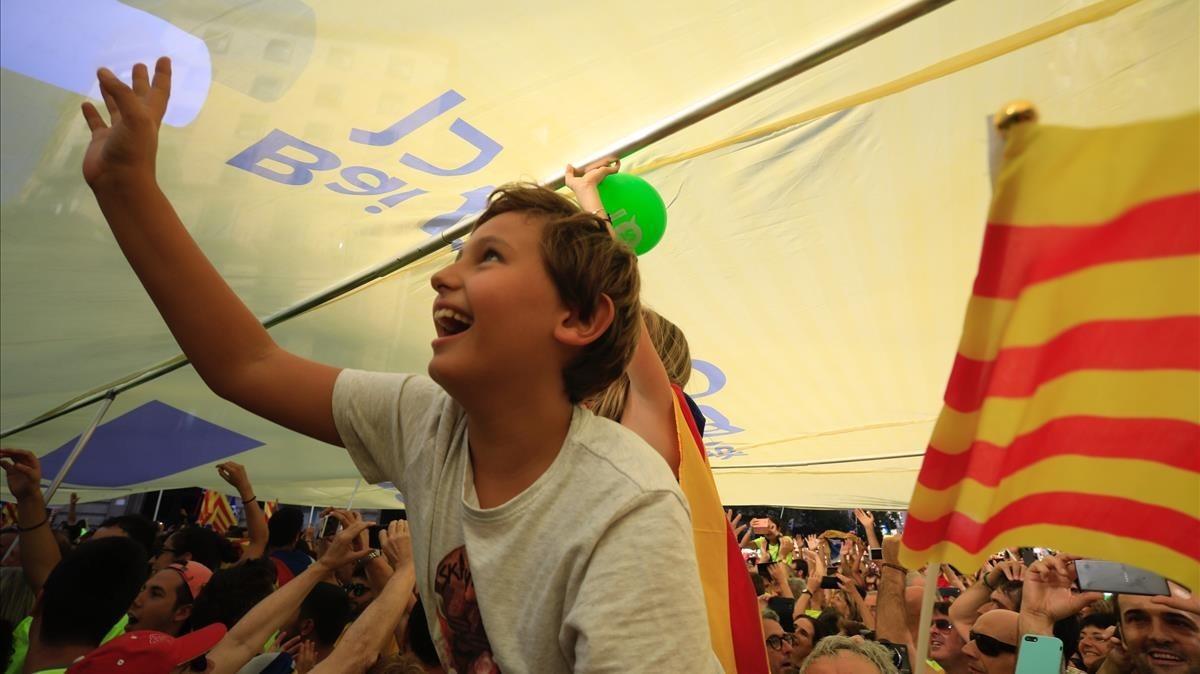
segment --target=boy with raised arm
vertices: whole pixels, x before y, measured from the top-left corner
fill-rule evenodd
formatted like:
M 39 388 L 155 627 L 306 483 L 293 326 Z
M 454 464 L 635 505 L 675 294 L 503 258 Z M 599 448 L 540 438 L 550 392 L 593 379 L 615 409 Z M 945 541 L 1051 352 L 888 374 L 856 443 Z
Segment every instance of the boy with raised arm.
M 345 446 L 368 482 L 393 481 L 407 497 L 419 587 L 443 664 L 454 671 L 718 671 L 706 627 L 686 507 L 669 468 L 637 435 L 585 411 L 577 404 L 605 387 L 626 368 L 637 339 L 639 282 L 635 256 L 606 233 L 606 223 L 548 189 L 514 184 L 497 190 L 457 260 L 433 276 L 435 338 L 428 376 L 345 371 L 301 358 L 280 348 L 217 273 L 188 234 L 154 179 L 157 134 L 170 91 L 170 62 L 160 58 L 152 83 L 144 65 L 134 67 L 132 88 L 105 69 L 98 76 L 112 120 L 110 127 L 89 102 L 82 109 L 94 137 L 85 155 L 83 171 L 122 250 L 187 356 L 213 392 L 253 412 L 317 439 Z M 657 567 L 671 569 L 674 582 L 650 591 L 644 587 L 646 550 L 658 550 Z

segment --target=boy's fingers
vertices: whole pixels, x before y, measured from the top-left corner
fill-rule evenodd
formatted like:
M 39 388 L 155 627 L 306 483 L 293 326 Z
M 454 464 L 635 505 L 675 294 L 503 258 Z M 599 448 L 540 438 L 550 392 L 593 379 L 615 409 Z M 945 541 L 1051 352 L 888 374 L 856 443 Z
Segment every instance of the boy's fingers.
M 138 97 L 133 90 L 108 69 L 101 69 L 100 79 L 101 89 L 106 97 L 106 104 L 109 104 L 109 112 L 115 116 L 119 113 L 122 117 L 130 117 L 132 113 L 136 113 L 140 104 Z M 109 98 L 113 99 L 110 104 Z
M 90 131 L 94 131 L 108 127 L 103 118 L 93 104 L 89 102 L 84 102 L 81 107 L 83 115 Z
M 143 98 L 149 89 L 149 82 L 148 69 L 144 63 L 136 63 L 132 70 L 132 88 L 135 94 Z
M 170 96 L 172 72 L 170 58 L 162 57 L 157 60 L 154 76 L 151 85 L 151 99 L 160 118 L 165 112 Z

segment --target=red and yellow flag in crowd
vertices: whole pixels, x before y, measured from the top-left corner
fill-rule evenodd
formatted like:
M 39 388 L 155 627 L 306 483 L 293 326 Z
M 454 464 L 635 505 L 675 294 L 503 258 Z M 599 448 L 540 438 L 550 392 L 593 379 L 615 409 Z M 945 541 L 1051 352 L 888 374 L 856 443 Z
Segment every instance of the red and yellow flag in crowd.
M 17 515 L 16 503 L 4 503 L 0 505 L 0 528 L 5 528 L 19 525 Z
M 261 504 L 265 517 L 269 520 L 278 509 L 278 501 L 269 501 Z
M 758 602 L 740 548 L 725 516 L 700 433 L 681 389 L 675 388 L 675 415 L 680 456 L 679 483 L 691 510 L 694 543 L 707 612 L 713 649 L 726 672 L 741 674 L 768 674 L 769 670 Z
M 223 534 L 232 526 L 236 524 L 237 520 L 225 495 L 217 491 L 205 490 L 196 521 L 202 526 L 209 525 L 217 532 Z
M 981 260 L 945 399 L 912 497 L 900 557 L 910 567 L 939 560 L 974 569 L 993 551 L 1010 546 L 1038 546 L 1145 567 L 1196 589 L 1200 583 L 1200 113 L 1121 127 L 1088 130 L 1020 124 L 1010 131 L 984 238 Z

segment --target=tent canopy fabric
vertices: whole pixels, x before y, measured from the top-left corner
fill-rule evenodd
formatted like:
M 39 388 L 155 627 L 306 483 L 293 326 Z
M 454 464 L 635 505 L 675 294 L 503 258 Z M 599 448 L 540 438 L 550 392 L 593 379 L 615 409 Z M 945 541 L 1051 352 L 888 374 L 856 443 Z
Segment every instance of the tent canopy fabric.
M 490 187 L 518 178 L 540 180 L 674 113 L 884 11 L 895 3 L 617 2 L 546 7 L 447 2 L 415 11 L 393 3 L 278 0 L 243 5 L 228 1 L 16 1 L 3 3 L 0 229 L 0 427 L 8 429 L 174 355 L 179 351 L 125 262 L 78 171 L 88 134 L 77 110 L 98 64 L 121 70 L 166 52 L 175 58 L 176 99 L 191 107 L 168 119 L 160 138 L 159 180 L 194 237 L 254 313 L 266 316 L 409 249 L 480 207 Z M 1012 98 L 1031 99 L 1045 121 L 1082 127 L 1115 124 L 1187 112 L 1200 100 L 1199 6 L 1191 0 L 1141 0 L 1113 13 L 941 77 L 688 159 L 658 166 L 655 162 L 856 94 L 1094 5 L 1088 2 L 958 0 L 626 158 L 627 170 L 643 171 L 670 204 L 667 238 L 641 260 L 646 302 L 686 331 L 696 363 L 690 390 L 708 419 L 706 443 L 723 501 L 811 507 L 905 507 L 950 369 L 977 259 L 990 192 L 990 159 L 999 147 L 988 117 Z M 260 498 L 307 504 L 345 504 L 360 477 L 345 453 L 270 424 L 215 397 L 188 367 L 120 395 L 64 486 L 88 500 L 183 485 L 225 489 L 212 464 L 229 458 L 246 464 Z M 429 276 L 453 255 L 444 249 L 375 284 L 276 327 L 271 334 L 287 349 L 341 367 L 424 372 L 431 336 Z M 94 414 L 84 408 L 5 438 L 5 445 L 29 447 L 54 467 Z M 388 485 L 360 485 L 356 504 L 393 508 L 403 497 Z M 45 67 L 25 55 L 67 53 L 71 59 Z M 33 5 L 64 20 L 37 24 Z

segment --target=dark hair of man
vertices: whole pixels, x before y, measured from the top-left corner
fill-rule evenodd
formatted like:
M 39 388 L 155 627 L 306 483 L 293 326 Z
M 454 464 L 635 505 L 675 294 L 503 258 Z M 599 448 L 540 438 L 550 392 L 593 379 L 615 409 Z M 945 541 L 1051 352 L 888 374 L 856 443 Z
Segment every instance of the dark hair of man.
M 300 621 L 312 619 L 314 626 L 314 636 L 317 643 L 324 647 L 333 646 L 345 627 L 350 621 L 352 610 L 350 599 L 343 589 L 328 583 L 318 583 L 309 593 L 302 603 L 300 609 Z
M 39 638 L 43 643 L 53 646 L 98 646 L 102 638 L 124 614 L 146 580 L 146 557 L 142 546 L 130 538 L 114 537 L 84 543 L 75 549 L 56 566 L 46 581 L 37 608 L 40 623 Z
M 216 571 L 195 601 L 188 627 L 193 630 L 220 622 L 230 629 L 255 605 L 274 591 L 276 578 L 275 566 L 271 560 L 263 558 L 248 561 L 236 566 Z
M 231 563 L 237 560 L 238 551 L 230 541 L 214 531 L 203 527 L 189 526 L 178 531 L 169 538 L 170 545 L 177 557 L 189 552 L 192 560 L 198 562 L 215 571 L 221 568 L 222 563 Z
M 952 602 L 946 601 L 936 601 L 933 606 L 933 615 L 944 615 L 948 616 Z
M 129 538 L 137 542 L 144 548 L 146 560 L 155 548 L 157 530 L 156 525 L 144 516 L 131 514 L 108 518 L 102 522 L 98 528 L 116 527 L 124 531 Z
M 1079 623 L 1079 631 L 1089 627 L 1105 630 L 1117 623 L 1117 619 L 1114 614 L 1101 612 L 1095 612 L 1081 619 Z
M 283 508 L 272 515 L 268 522 L 269 534 L 268 547 L 275 548 L 286 548 L 292 546 L 296 541 L 303 527 L 304 521 L 304 515 L 302 511 L 296 508 Z
M 824 637 L 839 635 L 842 618 L 841 614 L 836 610 L 831 608 L 825 608 L 814 622 L 815 635 L 813 641 L 814 645 Z

